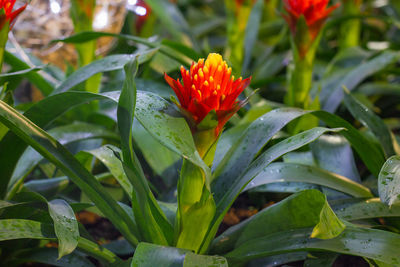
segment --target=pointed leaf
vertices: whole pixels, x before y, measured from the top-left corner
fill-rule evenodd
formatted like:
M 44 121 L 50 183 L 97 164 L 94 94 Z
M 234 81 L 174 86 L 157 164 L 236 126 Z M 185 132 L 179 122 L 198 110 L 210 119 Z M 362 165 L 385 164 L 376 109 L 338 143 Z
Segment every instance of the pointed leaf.
M 72 209 L 66 201 L 60 199 L 56 199 L 48 202 L 50 216 L 52 217 L 54 224 L 55 231 L 58 241 L 59 245 L 58 249 L 59 253 L 59 259 L 64 256 L 69 254 L 74 251 L 78 244 L 79 235 L 78 224 L 74 213 Z

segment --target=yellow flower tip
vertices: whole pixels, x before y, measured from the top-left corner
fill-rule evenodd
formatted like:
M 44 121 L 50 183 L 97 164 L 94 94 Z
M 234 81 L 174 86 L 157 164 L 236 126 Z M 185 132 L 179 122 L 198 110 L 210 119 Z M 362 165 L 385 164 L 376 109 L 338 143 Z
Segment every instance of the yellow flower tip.
M 209 85 L 208 81 L 204 81 L 204 86 L 209 86 Z
M 186 70 L 185 69 L 182 64 L 180 67 L 180 69 L 182 72 Z
M 198 74 L 202 80 L 204 77 L 203 70 L 201 69 L 199 69 Z
M 189 76 L 189 70 L 186 70 L 186 75 Z
M 217 69 L 219 65 L 226 64 L 226 63 L 223 59 L 221 55 L 216 53 L 210 53 L 207 58 L 207 59 L 205 63 L 208 68 L 213 68 Z
M 213 93 L 213 95 L 217 95 L 218 94 L 216 90 L 214 90 Z
M 226 97 L 225 95 L 222 95 L 221 98 L 222 101 L 224 101 Z
M 209 79 L 209 80 L 211 84 L 214 80 L 212 76 L 211 75 Z
M 194 84 L 192 86 L 193 91 L 194 90 L 196 90 L 196 88 Z
M 218 92 L 221 88 L 220 85 L 217 85 L 217 90 Z
M 209 69 L 206 65 L 203 69 L 204 74 L 208 74 L 209 73 Z
M 197 90 L 197 91 L 200 96 L 201 99 L 202 95 L 202 94 L 200 90 Z
M 194 79 L 196 82 L 198 80 L 198 76 L 199 75 L 195 74 Z

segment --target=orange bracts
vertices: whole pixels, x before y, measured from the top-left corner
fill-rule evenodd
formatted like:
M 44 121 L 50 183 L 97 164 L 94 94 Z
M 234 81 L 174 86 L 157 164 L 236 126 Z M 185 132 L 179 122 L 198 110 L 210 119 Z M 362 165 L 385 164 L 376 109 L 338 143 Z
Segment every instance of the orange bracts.
M 296 34 L 297 22 L 299 18 L 303 15 L 306 21 L 312 39 L 315 39 L 323 25 L 323 24 L 331 12 L 337 8 L 339 4 L 334 5 L 328 8 L 327 7 L 329 0 L 283 0 L 284 4 L 284 7 L 288 14 L 284 16 L 289 25 L 291 30 L 294 35 Z
M 182 80 L 174 80 L 165 73 L 165 79 L 172 88 L 179 100 L 179 104 L 176 103 L 189 121 L 192 131 L 196 131 L 198 126 L 211 111 L 215 111 L 218 123 L 215 128 L 215 134 L 218 136 L 226 122 L 245 104 L 245 101 L 235 101 L 238 97 L 247 86 L 249 85 L 251 78 L 244 79 L 240 78 L 235 80 L 234 76 L 231 76 L 232 69 L 228 67 L 227 63 L 223 60 L 220 54 L 211 53 L 206 60 L 201 59 L 196 63 L 193 62 L 189 70 L 185 70 L 184 67 L 181 67 Z
M 16 1 L 17 0 L 0 0 L 0 11 L 1 9 L 0 13 L 0 29 L 2 29 L 7 21 L 9 25 L 10 30 L 15 22 L 16 17 L 23 11 L 24 11 L 27 5 L 27 4 L 14 11 L 13 10 L 14 5 Z

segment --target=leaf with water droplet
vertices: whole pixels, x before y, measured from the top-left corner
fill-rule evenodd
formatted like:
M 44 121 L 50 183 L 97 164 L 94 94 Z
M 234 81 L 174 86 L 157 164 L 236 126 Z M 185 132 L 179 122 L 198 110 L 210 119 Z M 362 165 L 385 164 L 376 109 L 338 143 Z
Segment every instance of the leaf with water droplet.
M 379 194 L 381 201 L 391 206 L 400 203 L 399 194 L 400 196 L 400 156 L 393 156 L 389 158 L 383 166 L 379 175 L 378 182 L 378 188 Z
M 48 205 L 50 215 L 53 220 L 54 224 L 54 228 L 59 244 L 58 250 L 59 254 L 59 259 L 64 256 L 73 252 L 78 244 L 79 233 L 78 224 L 76 218 L 72 209 L 66 201 L 60 199 L 56 199 L 49 202 Z

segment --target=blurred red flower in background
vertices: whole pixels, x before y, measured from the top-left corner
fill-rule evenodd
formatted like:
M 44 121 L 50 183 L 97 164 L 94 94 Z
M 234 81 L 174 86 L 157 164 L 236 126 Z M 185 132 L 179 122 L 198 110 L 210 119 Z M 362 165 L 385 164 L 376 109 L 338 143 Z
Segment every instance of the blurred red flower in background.
M 288 14 L 287 15 L 283 15 L 289 25 L 291 30 L 294 35 L 296 34 L 296 30 L 298 19 L 303 15 L 305 19 L 310 32 L 311 38 L 314 40 L 322 28 L 323 24 L 332 11 L 336 9 L 340 5 L 338 3 L 328 8 L 329 0 L 283 0 L 284 4 L 284 7 Z
M 14 11 L 13 10 L 14 5 L 16 1 L 17 0 L 0 0 L 0 29 L 2 29 L 7 21 L 9 24 L 9 28 L 10 30 L 15 22 L 15 20 L 20 13 L 26 9 L 27 4 Z

